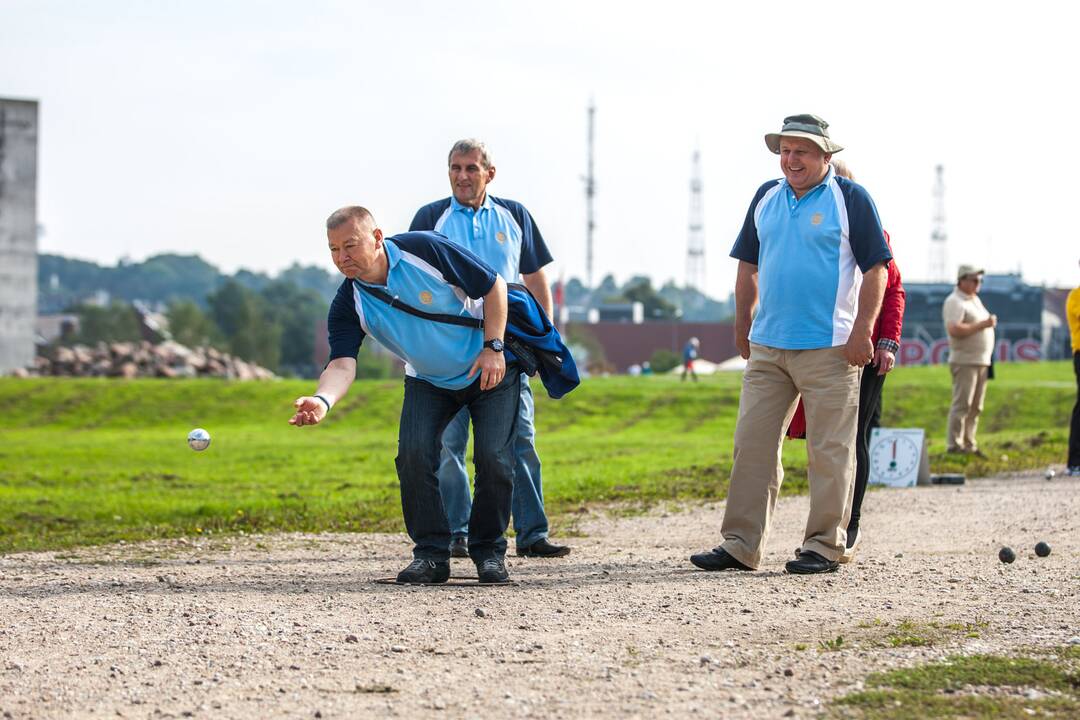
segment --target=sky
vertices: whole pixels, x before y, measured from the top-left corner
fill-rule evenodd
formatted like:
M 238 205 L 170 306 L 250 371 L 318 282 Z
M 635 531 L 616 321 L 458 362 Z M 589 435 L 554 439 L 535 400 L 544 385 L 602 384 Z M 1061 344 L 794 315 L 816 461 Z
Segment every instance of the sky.
M 594 282 L 611 272 L 620 281 L 641 274 L 685 284 L 691 155 L 699 147 L 703 161 L 706 292 L 723 300 L 733 288 L 736 262 L 727 257 L 757 186 L 781 172 L 762 138 L 790 114 L 810 112 L 825 118 L 856 178 L 874 197 L 905 280 L 928 280 L 935 165 L 944 166 L 948 269 L 967 261 L 993 272 L 1021 272 L 1027 281 L 1065 287 L 1080 283 L 1080 232 L 1072 215 L 1071 124 L 1080 114 L 1075 29 L 1080 11 L 1062 2 L 581 2 L 306 2 L 0 0 L 0 96 L 40 101 L 38 217 L 43 230 L 38 250 L 112 264 L 168 252 L 197 254 L 228 272 L 243 268 L 274 273 L 296 262 L 333 269 L 326 248 L 324 218 L 339 205 L 365 204 L 387 234 L 405 231 L 418 206 L 449 195 L 445 156 L 455 139 L 472 136 L 488 142 L 498 172 L 489 192 L 520 201 L 530 209 L 555 259 L 548 276 L 585 278 L 586 107 L 596 104 Z

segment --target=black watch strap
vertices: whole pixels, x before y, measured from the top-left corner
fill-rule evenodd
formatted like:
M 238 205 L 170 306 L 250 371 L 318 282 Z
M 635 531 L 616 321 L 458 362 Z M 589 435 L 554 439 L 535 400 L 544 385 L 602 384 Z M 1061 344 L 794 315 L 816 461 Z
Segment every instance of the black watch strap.
M 504 348 L 504 344 L 502 339 L 496 338 L 483 342 L 483 347 L 493 350 L 495 352 L 503 352 Z

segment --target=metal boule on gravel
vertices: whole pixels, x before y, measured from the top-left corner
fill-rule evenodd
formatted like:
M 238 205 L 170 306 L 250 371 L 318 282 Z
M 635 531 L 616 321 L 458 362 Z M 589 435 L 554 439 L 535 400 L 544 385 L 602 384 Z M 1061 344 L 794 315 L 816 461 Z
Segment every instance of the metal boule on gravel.
M 1043 541 L 1039 541 L 1035 546 L 1035 552 L 1037 556 L 1042 557 L 1047 557 L 1051 552 L 1051 548 L 1047 542 Z
M 1010 564 L 1015 561 L 1016 557 L 1015 552 L 1010 548 L 1006 546 L 1001 548 L 998 554 L 999 560 L 1003 563 Z

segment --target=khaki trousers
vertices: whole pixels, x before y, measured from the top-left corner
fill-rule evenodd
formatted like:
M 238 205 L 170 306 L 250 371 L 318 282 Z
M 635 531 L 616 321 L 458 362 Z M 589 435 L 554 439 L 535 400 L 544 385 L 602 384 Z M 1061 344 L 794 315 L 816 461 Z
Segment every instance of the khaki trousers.
M 722 529 L 722 548 L 745 566 L 759 567 L 783 475 L 781 456 L 784 434 L 801 392 L 807 417 L 807 441 L 810 508 L 801 549 L 818 553 L 830 560 L 837 560 L 845 546 L 856 465 L 855 448 L 859 399 L 859 368 L 847 365 L 842 347 L 813 350 L 784 350 L 752 344 L 750 358 L 744 375 L 734 442 L 734 461 Z
M 951 452 L 973 452 L 977 450 L 976 433 L 979 416 L 983 409 L 989 366 L 957 364 L 950 365 L 953 392 L 948 422 L 947 439 L 947 449 Z

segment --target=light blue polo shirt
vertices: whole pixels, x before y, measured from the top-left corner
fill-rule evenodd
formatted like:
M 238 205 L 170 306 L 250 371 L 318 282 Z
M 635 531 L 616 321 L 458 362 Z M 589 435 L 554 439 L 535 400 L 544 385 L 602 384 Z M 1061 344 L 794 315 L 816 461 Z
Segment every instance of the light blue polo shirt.
M 410 227 L 411 231 L 430 230 L 438 232 L 466 248 L 491 265 L 508 282 L 519 282 L 521 274 L 534 273 L 553 260 L 543 238 L 530 213 L 518 202 L 488 195 L 476 211 L 450 197 L 426 205 L 417 212 Z
M 878 264 L 892 259 L 875 205 L 864 188 L 845 178 L 837 177 L 831 166 L 822 182 L 797 199 L 786 179 L 772 180 L 759 187 L 730 256 L 758 266 L 759 307 L 750 330 L 751 342 L 780 349 L 822 349 L 846 344 L 858 310 L 858 297 L 863 273 Z
M 393 307 L 360 289 L 361 280 L 346 279 L 341 285 L 328 313 L 328 330 L 331 360 L 341 357 L 356 357 L 364 337 L 369 334 L 406 363 L 406 374 L 445 389 L 460 390 L 478 380 L 479 374 L 469 378 L 468 373 L 482 349 L 484 334 L 478 330 L 420 318 Z M 384 244 L 389 266 L 386 284 L 377 287 L 406 304 L 429 313 L 483 318 L 483 299 L 497 280 L 495 270 L 467 250 L 432 232 L 410 232 L 386 238 Z

